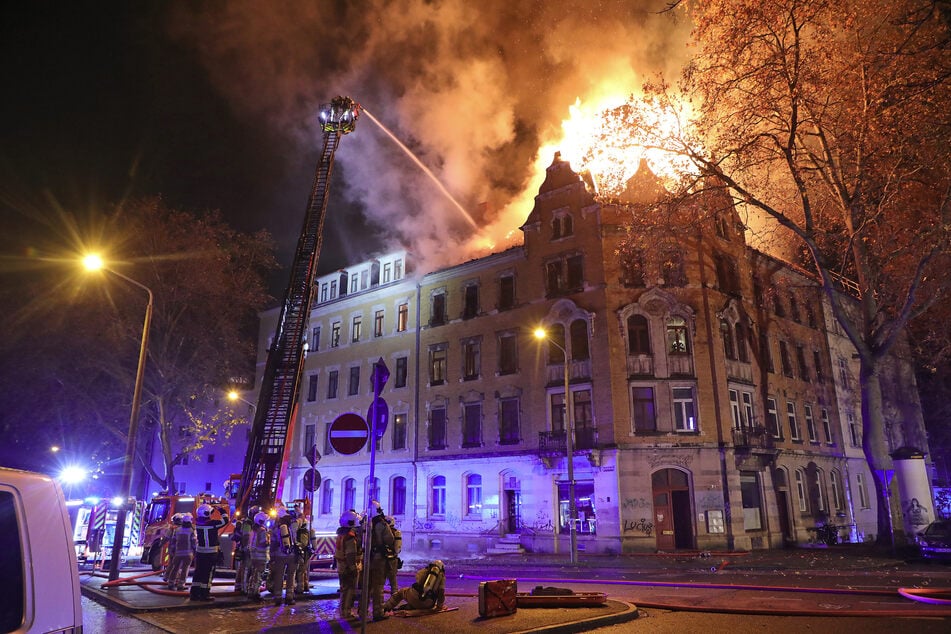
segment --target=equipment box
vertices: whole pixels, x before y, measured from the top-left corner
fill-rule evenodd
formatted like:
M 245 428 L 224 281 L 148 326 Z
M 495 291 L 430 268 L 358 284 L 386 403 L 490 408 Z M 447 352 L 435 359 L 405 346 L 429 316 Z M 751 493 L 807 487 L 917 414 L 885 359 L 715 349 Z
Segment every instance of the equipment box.
M 508 615 L 515 613 L 517 609 L 517 579 L 506 579 L 483 582 L 479 584 L 479 613 L 481 617 L 492 617 Z

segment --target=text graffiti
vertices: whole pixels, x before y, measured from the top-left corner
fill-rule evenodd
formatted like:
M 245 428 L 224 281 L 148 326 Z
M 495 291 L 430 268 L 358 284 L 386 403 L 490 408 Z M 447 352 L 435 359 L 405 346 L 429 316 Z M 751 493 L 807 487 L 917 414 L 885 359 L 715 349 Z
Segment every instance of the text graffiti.
M 624 520 L 623 532 L 627 533 L 634 532 L 641 533 L 646 536 L 650 537 L 652 535 L 654 527 L 653 523 L 644 518 L 636 521 L 632 520 Z

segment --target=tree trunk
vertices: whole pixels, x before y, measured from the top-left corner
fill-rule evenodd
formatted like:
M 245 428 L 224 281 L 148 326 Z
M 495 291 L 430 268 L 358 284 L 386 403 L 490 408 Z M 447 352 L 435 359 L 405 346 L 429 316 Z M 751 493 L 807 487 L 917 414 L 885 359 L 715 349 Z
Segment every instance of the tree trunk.
M 876 543 L 881 546 L 894 547 L 894 540 L 888 487 L 892 471 L 885 440 L 885 428 L 882 393 L 877 364 L 861 359 L 860 377 L 863 427 L 863 451 L 873 475 L 877 505 L 877 536 Z

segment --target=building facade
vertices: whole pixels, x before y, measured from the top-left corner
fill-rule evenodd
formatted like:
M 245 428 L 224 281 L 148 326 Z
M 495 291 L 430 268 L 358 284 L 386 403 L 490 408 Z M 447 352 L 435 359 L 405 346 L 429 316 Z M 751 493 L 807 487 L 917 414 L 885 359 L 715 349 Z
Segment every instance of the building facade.
M 730 205 L 695 227 L 650 244 L 646 251 L 618 253 L 636 203 L 600 203 L 566 162 L 556 154 L 523 227 L 523 245 L 433 272 L 413 271 L 410 255 L 398 252 L 317 278 L 298 419 L 295 423 L 283 499 L 307 496 L 303 477 L 317 449 L 320 482 L 313 499 L 314 527 L 332 531 L 342 512 L 377 499 L 401 527 L 406 545 L 417 550 L 490 551 L 504 538 L 534 552 L 566 552 L 569 547 L 569 494 L 574 491 L 579 552 L 609 553 L 682 549 L 771 548 L 814 540 L 816 526 L 833 522 L 852 540 L 873 538 L 876 533 L 874 487 L 861 448 L 856 372 L 847 341 L 836 328 L 811 276 L 746 246 L 743 225 Z M 375 453 L 374 480 L 369 480 L 369 445 L 352 456 L 335 453 L 328 433 L 333 420 L 348 411 L 367 416 L 373 396 L 371 367 L 382 358 L 391 374 L 383 393 L 389 415 Z M 900 404 L 887 412 L 894 442 L 926 448 L 913 375 L 897 362 Z M 629 202 L 651 193 L 653 186 L 645 167 L 629 185 Z M 262 315 L 261 350 L 265 352 L 277 311 Z M 566 456 L 567 431 L 572 430 L 573 456 Z M 535 328 L 544 327 L 549 340 L 535 339 Z

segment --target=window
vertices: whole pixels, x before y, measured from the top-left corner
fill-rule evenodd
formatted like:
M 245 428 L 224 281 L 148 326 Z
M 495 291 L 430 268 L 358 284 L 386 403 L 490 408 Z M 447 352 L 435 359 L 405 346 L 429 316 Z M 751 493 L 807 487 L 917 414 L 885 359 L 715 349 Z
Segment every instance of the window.
M 668 319 L 666 327 L 667 333 L 668 350 L 672 354 L 689 354 L 689 346 L 686 321 L 682 317 L 676 316 Z
M 748 363 L 750 362 L 747 328 L 743 323 L 737 322 L 735 326 L 735 340 L 737 352 L 737 357 L 741 362 Z
M 573 224 L 572 217 L 567 214 L 555 216 L 552 221 L 552 239 L 555 240 L 560 238 L 569 236 L 573 234 Z
M 313 458 L 313 456 L 309 453 L 317 448 L 316 441 L 316 424 L 305 425 L 303 445 L 302 446 L 302 454 L 305 458 L 308 457 Z
M 469 340 L 462 342 L 463 360 L 463 380 L 469 380 L 478 379 L 480 374 L 480 340 Z
M 338 281 L 334 280 L 330 282 L 330 299 L 332 300 L 336 298 L 337 292 L 337 282 Z
M 207 456 L 207 463 L 212 465 L 215 461 L 215 454 L 211 453 L 210 452 Z
M 548 344 L 547 349 L 548 365 L 560 365 L 564 363 L 567 346 L 564 328 L 561 324 L 553 324 L 548 329 L 548 333 L 546 340 Z
M 689 387 L 676 387 L 672 389 L 673 395 L 673 399 L 675 426 L 675 430 L 679 432 L 692 432 L 697 431 L 697 425 L 693 393 L 693 389 Z
M 465 448 L 478 447 L 482 445 L 482 407 L 481 403 L 468 403 L 464 405 L 463 435 L 462 446 Z
M 816 314 L 814 308 L 810 302 L 806 302 L 804 306 L 805 308 L 807 324 L 811 328 L 817 328 Z
M 634 432 L 653 432 L 657 430 L 657 426 L 653 387 L 644 387 L 634 386 L 632 389 L 632 410 L 634 426 Z
M 517 339 L 515 334 L 501 334 L 498 339 L 499 343 L 499 375 L 505 375 L 512 374 L 517 372 Z
M 325 432 L 323 437 L 324 441 L 324 455 L 332 455 L 334 452 L 332 445 L 330 441 L 330 430 L 332 423 L 327 423 L 325 426 Z
M 367 478 L 365 482 L 366 499 L 365 500 L 365 508 L 369 508 L 371 501 L 380 501 L 380 493 L 381 491 L 379 478 L 375 477 L 371 478 Z
M 683 256 L 679 250 L 667 250 L 662 255 L 661 270 L 663 282 L 665 286 L 680 287 L 685 286 L 687 281 L 684 269 Z
M 869 496 L 866 484 L 862 473 L 856 473 L 856 480 L 859 496 L 860 508 L 865 509 L 869 509 L 870 507 Z
M 831 501 L 833 510 L 840 511 L 842 508 L 842 500 L 840 480 L 839 474 L 836 470 L 832 470 L 830 473 Z
M 753 395 L 749 392 L 742 392 L 741 397 L 743 405 L 743 412 L 746 426 L 753 427 L 755 423 L 753 404 Z
M 406 511 L 406 479 L 400 475 L 393 478 L 391 485 L 390 510 L 393 515 L 404 515 Z
M 470 319 L 477 316 L 479 304 L 479 286 L 476 284 L 470 284 L 465 286 L 464 293 L 463 319 Z
M 804 349 L 802 345 L 796 345 L 797 357 L 797 361 L 799 368 L 799 375 L 802 380 L 806 381 L 810 381 L 810 375 L 806 360 Z
M 717 214 L 714 219 L 716 235 L 725 240 L 729 241 L 729 222 L 723 215 Z
M 821 471 L 816 470 L 813 484 L 816 495 L 816 507 L 818 511 L 826 511 L 826 505 L 825 500 L 823 480 Z
M 360 366 L 352 366 L 350 370 L 348 388 L 348 395 L 356 395 L 359 393 L 360 375 Z
M 337 397 L 338 381 L 338 370 L 332 370 L 328 372 L 328 376 L 327 399 L 333 399 Z
M 341 325 L 340 322 L 334 322 L 332 325 L 330 347 L 335 348 L 339 346 L 340 340 Z
M 743 426 L 743 422 L 741 416 L 741 412 L 739 402 L 739 398 L 737 390 L 729 389 L 729 397 L 731 409 L 731 415 L 734 429 L 741 429 Z
M 775 438 L 782 439 L 782 429 L 778 417 L 777 403 L 775 399 L 771 397 L 769 397 L 766 402 L 767 406 L 766 411 L 766 426 L 769 433 Z
M 369 284 L 369 271 L 364 269 L 361 273 L 361 289 L 364 290 L 368 288 Z
M 786 312 L 784 306 L 780 297 L 778 293 L 776 293 L 773 298 L 773 306 L 775 315 L 779 317 L 786 317 Z
M 788 377 L 793 377 L 793 372 L 788 347 L 785 341 L 779 341 L 780 348 L 782 369 L 784 375 Z
M 515 304 L 515 281 L 513 275 L 506 275 L 499 278 L 499 296 L 498 309 L 501 311 L 513 308 Z
M 792 440 L 797 441 L 801 440 L 799 425 L 796 417 L 795 406 L 792 401 L 787 401 L 787 417 Z
M 825 434 L 826 442 L 831 445 L 835 443 L 835 441 L 833 433 L 829 414 L 827 409 L 822 408 L 820 413 L 823 429 L 823 433 Z
M 352 294 L 358 292 L 358 274 L 355 273 L 350 276 L 350 293 Z
M 470 518 L 476 518 L 481 519 L 482 513 L 482 479 L 481 475 L 475 474 L 470 474 L 466 476 L 466 515 Z
M 331 480 L 325 480 L 321 483 L 320 490 L 321 488 L 320 514 L 327 515 L 333 513 L 333 486 Z
M 577 534 L 585 534 L 592 535 L 596 534 L 596 510 L 594 504 L 595 499 L 594 480 L 580 480 L 576 479 L 575 486 L 576 530 Z M 570 484 L 566 481 L 558 481 L 558 529 L 561 534 L 567 534 L 569 530 L 569 507 Z
M 357 508 L 355 498 L 356 493 L 355 478 L 348 478 L 344 481 L 343 494 L 343 503 L 342 510 L 344 511 Z
M 430 385 L 440 385 L 444 384 L 447 378 L 447 344 L 444 343 L 435 345 L 430 347 Z
M 641 288 L 646 286 L 646 277 L 643 252 L 639 250 L 636 250 L 631 252 L 622 254 L 621 259 L 621 282 L 623 286 L 637 288 Z
M 573 423 L 577 434 L 579 429 L 589 429 L 593 427 L 593 421 L 591 399 L 591 390 L 587 389 L 573 391 L 572 395 L 573 413 Z
M 572 360 L 579 361 L 589 360 L 590 356 L 587 323 L 585 319 L 576 319 L 571 324 L 569 329 L 571 346 L 571 356 Z
M 402 278 L 403 272 L 403 263 L 401 259 L 398 259 L 393 262 L 393 279 L 398 280 Z
M 429 443 L 429 449 L 445 449 L 447 446 L 447 429 L 446 410 L 443 406 L 431 409 L 430 416 Z
M 437 293 L 432 296 L 431 303 L 431 313 L 430 326 L 438 326 L 446 323 L 446 297 L 445 293 Z
M 561 393 L 554 393 L 550 395 L 551 427 L 553 431 L 565 431 L 565 396 L 563 392 Z
M 397 323 L 397 332 L 402 332 L 406 331 L 408 323 L 408 304 L 404 303 L 398 306 Z
M 356 316 L 352 318 L 351 337 L 351 342 L 359 342 L 361 336 L 362 320 L 362 316 Z
M 759 337 L 760 349 L 760 361 L 765 365 L 768 372 L 773 373 L 775 372 L 775 368 L 772 355 L 768 336 L 765 333 L 761 332 Z
M 719 290 L 725 294 L 736 295 L 740 295 L 740 286 L 736 263 L 732 258 L 724 254 L 714 254 L 715 273 Z
M 321 297 L 320 301 L 325 303 L 328 299 L 328 284 L 324 282 L 321 286 L 321 293 L 320 297 Z
M 500 400 L 499 405 L 500 410 L 499 417 L 499 430 L 500 444 L 504 445 L 517 444 L 520 438 L 519 421 L 519 408 L 520 404 L 519 400 L 516 396 L 515 398 L 505 398 Z
M 444 516 L 446 512 L 446 481 L 445 476 L 438 475 L 433 477 L 431 487 L 431 515 L 438 516 Z
M 841 387 L 846 390 L 850 390 L 851 380 L 851 374 L 848 365 L 848 361 L 844 358 L 840 357 L 838 360 L 839 372 L 839 376 Z
M 627 321 L 628 349 L 629 354 L 634 355 L 651 355 L 648 321 L 644 316 L 635 314 L 628 317 Z
M 385 263 L 383 267 L 383 276 L 382 283 L 389 283 L 391 280 L 391 275 L 392 267 L 391 263 Z
M 809 441 L 814 443 L 818 442 L 818 430 L 814 419 L 811 405 L 804 405 L 804 415 L 807 431 Z
M 315 401 L 317 397 L 318 381 L 318 374 L 311 374 L 308 378 L 308 384 L 307 401 L 311 402 Z
M 371 264 L 370 273 L 370 285 L 375 286 L 379 285 L 380 281 L 380 266 L 379 261 L 374 260 Z
M 383 336 L 384 332 L 384 322 L 385 314 L 383 310 L 376 310 L 374 316 L 374 337 L 379 337 Z
M 801 317 L 798 302 L 796 297 L 793 294 L 789 299 L 790 316 L 793 321 L 797 323 L 801 323 Z
M 408 357 L 398 357 L 396 360 L 396 365 L 394 383 L 394 388 L 401 388 L 406 386 L 407 380 Z
M 817 382 L 822 382 L 825 378 L 821 361 L 821 356 L 819 351 L 813 351 L 814 369 L 815 367 L 816 378 Z
M 747 531 L 763 529 L 760 489 L 758 473 L 749 471 L 740 471 L 741 496 L 743 511 L 744 527 Z
M 804 513 L 808 511 L 808 501 L 805 482 L 805 474 L 801 469 L 797 469 L 795 473 L 795 481 L 800 512 Z
M 583 288 L 583 255 L 572 255 L 546 263 L 545 269 L 546 277 L 546 292 L 548 296 L 557 296 L 578 291 Z
M 401 450 L 406 449 L 407 433 L 407 419 L 406 414 L 396 414 L 393 416 L 392 445 L 393 450 Z
M 316 325 L 312 330 L 312 335 L 311 348 L 313 351 L 317 351 L 320 349 L 320 345 L 321 327 Z
M 721 319 L 719 323 L 722 342 L 726 358 L 730 360 L 735 360 L 736 358 L 735 349 L 733 339 L 733 331 L 729 323 L 725 320 Z
M 853 413 L 849 412 L 847 415 L 847 421 L 850 437 L 850 443 L 852 447 L 859 447 L 862 445 L 861 430 L 859 424 L 856 420 Z
M 210 482 L 205 482 L 204 491 L 208 492 L 211 491 L 212 487 L 212 483 Z

